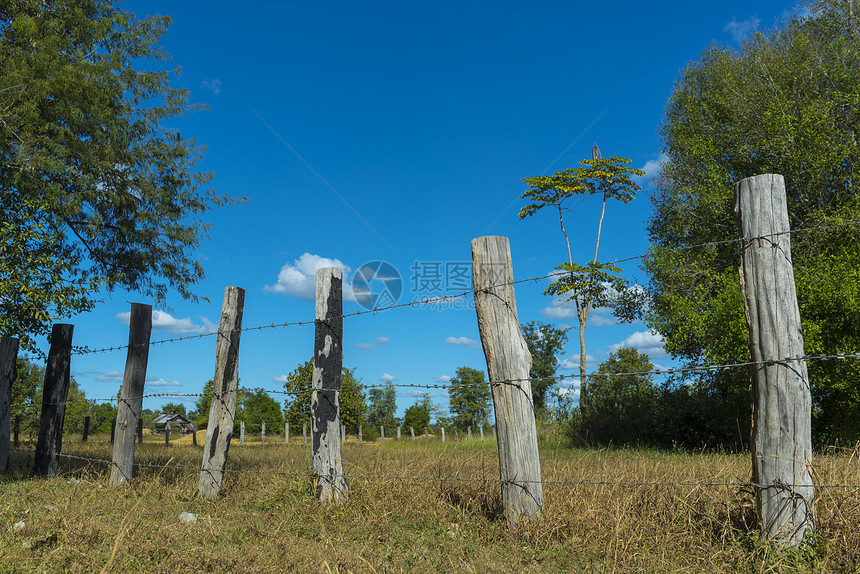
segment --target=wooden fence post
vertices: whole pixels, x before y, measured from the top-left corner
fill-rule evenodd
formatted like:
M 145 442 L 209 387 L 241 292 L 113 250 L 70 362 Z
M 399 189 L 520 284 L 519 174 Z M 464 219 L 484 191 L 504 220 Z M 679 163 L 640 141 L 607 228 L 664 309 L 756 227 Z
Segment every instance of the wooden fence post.
M 362 443 L 362 425 L 359 425 L 358 428 L 358 440 L 360 446 Z
M 142 419 L 138 418 L 137 425 L 137 436 L 138 444 L 142 444 L 143 442 L 143 423 Z
M 459 437 L 458 430 L 455 426 L 454 431 L 454 438 L 455 442 L 459 442 Z
M 244 421 L 240 421 L 240 446 L 244 446 L 245 440 L 245 423 Z
M 289 445 L 290 423 L 286 421 L 285 426 L 285 445 Z
M 396 437 L 399 442 L 401 439 L 401 426 L 399 425 L 397 425 L 396 430 Z
M 424 436 L 425 434 L 425 440 L 429 440 L 429 431 L 428 427 L 425 427 L 425 431 Z
M 735 184 L 734 214 L 742 240 L 740 278 L 748 327 L 750 361 L 756 363 L 750 367 L 753 401 L 752 459 L 757 508 L 763 529 L 769 538 L 780 546 L 795 547 L 814 534 L 814 491 L 812 475 L 811 418 L 811 395 L 806 363 L 795 359 L 805 355 L 791 259 L 790 228 L 783 175 L 765 174 L 741 180 Z
M 234 425 L 238 391 L 238 355 L 241 331 L 245 290 L 238 287 L 231 286 L 226 288 L 217 338 L 215 375 L 213 381 L 213 392 L 204 447 L 203 459 L 199 483 L 199 493 L 206 498 L 213 498 L 220 492 Z
M 380 442 L 383 443 L 384 443 L 385 438 L 384 431 L 384 426 L 380 425 Z
M 117 417 L 112 428 L 112 439 L 116 433 L 113 451 L 113 463 L 111 468 L 110 485 L 119 485 L 132 478 L 136 434 L 141 414 L 147 367 L 152 321 L 152 306 L 133 302 L 130 311 L 128 348 L 124 376 L 119 395 Z
M 303 432 L 302 430 L 303 438 L 303 444 L 306 445 L 307 443 L 307 423 L 303 423 Z
M 116 418 L 112 418 L 111 421 L 110 442 L 111 446 L 115 444 Z
M 197 425 L 196 421 L 192 421 L 192 442 L 193 446 L 197 446 L 198 443 L 197 438 Z
M 410 429 L 411 439 L 414 443 L 415 439 L 415 433 L 414 428 L 410 426 Z
M 342 269 L 329 267 L 320 269 L 316 272 L 315 329 L 313 384 L 311 411 L 312 417 L 312 467 L 318 500 L 323 503 L 333 502 L 339 504 L 346 503 L 348 487 L 343 470 L 341 447 L 340 407 L 339 401 L 342 367 L 343 318 Z
M 264 446 L 265 444 L 265 436 L 266 436 L 265 432 L 266 430 L 264 421 L 262 421 L 261 424 L 261 445 Z
M 170 421 L 165 422 L 165 447 L 169 446 L 170 442 Z
M 517 312 L 509 239 L 498 235 L 472 239 L 473 282 L 479 331 L 487 364 L 499 437 L 498 447 L 499 451 L 502 498 L 508 522 L 513 527 L 539 518 L 542 504 L 542 487 L 535 417 L 529 373 L 531 364 L 531 357 L 521 330 Z
M 88 438 L 89 430 L 91 419 L 92 418 L 88 415 L 89 416 L 85 416 L 84 422 L 84 426 L 82 436 L 82 442 L 87 442 Z
M 446 442 L 445 429 L 443 426 L 441 429 L 441 434 L 442 442 L 444 443 Z
M 470 441 L 472 440 L 472 435 L 471 426 L 470 426 L 468 427 L 467 428 L 467 440 Z
M 341 428 L 341 445 L 345 444 L 346 440 L 346 425 L 342 423 Z
M 70 368 L 73 330 L 75 326 L 67 324 L 55 324 L 52 328 L 51 341 L 44 380 L 41 416 L 33 470 L 34 474 L 51 478 L 56 475 L 62 446 L 62 437 L 67 396 L 70 382 Z
M 481 425 L 480 428 L 480 439 L 483 443 L 484 439 L 484 425 Z
M 3 337 L 0 341 L 0 472 L 9 471 L 11 454 L 10 445 L 11 419 L 11 391 L 16 375 L 16 364 L 19 342 L 17 338 L 9 337 Z

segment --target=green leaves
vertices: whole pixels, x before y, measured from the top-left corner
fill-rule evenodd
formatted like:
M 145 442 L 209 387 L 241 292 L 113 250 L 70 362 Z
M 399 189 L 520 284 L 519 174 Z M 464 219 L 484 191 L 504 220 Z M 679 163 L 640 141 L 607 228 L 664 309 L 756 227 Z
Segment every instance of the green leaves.
M 615 265 L 593 261 L 583 265 L 576 263 L 564 263 L 554 268 L 566 272 L 562 275 L 545 290 L 544 294 L 555 296 L 568 295 L 568 299 L 580 299 L 590 303 L 594 307 L 608 306 L 613 300 L 613 291 L 618 294 L 628 285 L 629 281 L 619 276 L 622 270 Z

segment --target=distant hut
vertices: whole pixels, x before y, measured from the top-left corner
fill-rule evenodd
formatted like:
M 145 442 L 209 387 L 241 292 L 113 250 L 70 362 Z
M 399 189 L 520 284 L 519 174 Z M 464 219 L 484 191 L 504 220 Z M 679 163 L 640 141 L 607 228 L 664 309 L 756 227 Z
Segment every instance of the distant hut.
M 164 433 L 168 423 L 172 432 L 178 431 L 182 434 L 187 434 L 194 431 L 194 427 L 191 421 L 180 414 L 162 414 L 152 421 L 153 429 L 153 433 Z

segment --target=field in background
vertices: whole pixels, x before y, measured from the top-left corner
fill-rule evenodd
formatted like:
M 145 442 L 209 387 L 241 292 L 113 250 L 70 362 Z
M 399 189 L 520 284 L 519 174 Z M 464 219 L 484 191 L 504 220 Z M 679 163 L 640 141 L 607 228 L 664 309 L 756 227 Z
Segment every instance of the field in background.
M 198 473 L 176 467 L 199 467 L 203 446 L 147 441 L 138 447 L 136 461 L 153 467 L 136 468 L 136 479 L 122 488 L 107 487 L 108 466 L 64 457 L 57 480 L 27 479 L 32 454 L 13 451 L 13 473 L 0 478 L 0 572 L 98 572 L 108 565 L 111 572 L 521 572 L 856 572 L 860 566 L 860 488 L 819 489 L 817 509 L 818 536 L 815 548 L 779 556 L 757 536 L 752 491 L 743 486 L 691 486 L 676 483 L 723 483 L 750 479 L 749 454 L 668 453 L 643 450 L 572 450 L 547 441 L 541 445 L 544 492 L 543 519 L 536 525 L 510 532 L 501 513 L 495 442 L 386 441 L 385 445 L 346 443 L 343 451 L 351 498 L 343 507 L 319 507 L 307 476 L 310 464 L 310 446 L 303 446 L 299 435 L 286 447 L 281 436 L 268 437 L 264 448 L 231 446 L 228 468 L 254 472 L 228 473 L 222 496 L 211 502 L 196 497 Z M 858 451 L 848 449 L 831 451 L 815 458 L 817 484 L 857 484 L 860 480 Z M 87 443 L 67 437 L 63 454 L 111 459 L 110 443 L 96 436 Z M 196 522 L 180 522 L 182 512 L 197 514 Z M 548 481 L 588 481 L 596 484 L 553 484 Z M 457 481 L 419 480 L 425 478 L 464 479 Z M 618 484 L 645 482 L 674 484 Z

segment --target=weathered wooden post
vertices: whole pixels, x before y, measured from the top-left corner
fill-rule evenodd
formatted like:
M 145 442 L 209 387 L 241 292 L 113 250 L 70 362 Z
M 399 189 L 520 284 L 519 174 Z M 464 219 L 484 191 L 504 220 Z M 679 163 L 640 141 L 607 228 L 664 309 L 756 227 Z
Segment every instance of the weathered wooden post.
M 455 442 L 459 442 L 459 437 L 458 430 L 455 426 L 454 431 L 454 438 Z
M 470 441 L 472 440 L 472 436 L 471 427 L 470 425 L 468 428 L 467 426 L 467 440 Z
M 197 438 L 197 423 L 196 421 L 192 421 L 192 442 L 193 446 L 197 446 L 198 443 Z
M 90 424 L 91 418 L 90 416 L 85 416 L 82 437 L 82 442 L 87 442 L 88 438 Z
M 240 446 L 244 446 L 245 440 L 245 423 L 244 421 L 240 421 Z
M 152 321 L 152 306 L 132 302 L 129 323 L 129 334 L 127 356 L 123 380 L 119 394 L 117 416 L 112 427 L 112 440 L 115 436 L 110 481 L 110 485 L 119 485 L 132 478 L 135 447 L 135 435 L 139 427 L 146 376 Z
M 399 425 L 397 425 L 396 430 L 396 435 L 397 441 L 400 441 L 401 439 L 401 426 Z
M 290 423 L 286 421 L 285 426 L 285 445 L 289 445 Z
M 142 419 L 138 418 L 137 425 L 137 434 L 138 444 L 142 444 L 143 442 L 143 423 Z
M 212 396 L 199 483 L 199 492 L 203 497 L 210 498 L 217 496 L 221 489 L 228 452 L 233 431 L 238 394 L 238 357 L 245 291 L 238 287 L 226 287 L 216 346 L 216 364 Z
M 481 425 L 480 428 L 480 439 L 483 443 L 484 439 L 484 425 Z
M 384 431 L 384 426 L 380 425 L 380 442 L 383 443 L 384 443 L 385 438 Z
M 346 425 L 342 423 L 341 428 L 341 445 L 345 444 L 346 440 Z
M 65 403 L 70 383 L 70 365 L 74 325 L 56 323 L 52 328 L 51 340 L 44 381 L 40 427 L 34 459 L 33 474 L 51 478 L 56 475 L 62 446 L 62 434 L 66 407 Z
M 265 444 L 265 436 L 266 436 L 265 432 L 266 430 L 264 421 L 262 421 L 261 424 L 261 445 L 264 446 Z
M 17 338 L 9 337 L 3 337 L 0 341 L 0 472 L 9 471 L 11 454 L 10 445 L 11 419 L 11 391 L 16 375 L 16 364 L 19 342 Z
M 316 271 L 315 338 L 312 402 L 312 465 L 318 501 L 325 503 L 332 502 L 339 504 L 346 502 L 348 487 L 343 471 L 341 444 L 340 408 L 339 401 L 342 367 L 343 317 L 342 270 L 337 268 L 323 268 Z
M 359 425 L 358 428 L 358 441 L 359 445 L 361 445 L 363 441 L 362 440 L 362 425 Z
M 170 440 L 170 421 L 165 422 L 165 446 L 169 448 Z
M 806 362 L 794 359 L 804 356 L 804 345 L 791 261 L 790 228 L 783 175 L 765 174 L 744 179 L 736 183 L 734 214 L 742 238 L 740 276 L 748 328 L 750 360 L 756 364 L 750 367 L 753 401 L 752 461 L 758 511 L 762 526 L 769 538 L 780 546 L 795 547 L 814 534 L 814 491 L 812 474 L 811 419 L 811 395 Z
M 112 418 L 111 421 L 110 442 L 111 445 L 114 445 L 115 441 L 116 422 L 116 418 Z
M 531 357 L 520 328 L 516 305 L 509 240 L 505 237 L 489 236 L 472 239 L 473 282 L 478 327 L 487 364 L 499 437 L 498 446 L 499 451 L 502 499 L 509 524 L 513 527 L 539 518 L 542 504 L 542 487 L 536 427 L 529 372 L 531 364 Z
M 443 426 L 441 429 L 441 434 L 442 442 L 444 443 L 446 442 L 445 429 Z
M 303 438 L 303 444 L 306 445 L 307 443 L 307 423 L 303 423 L 303 432 L 302 430 Z
M 425 440 L 429 440 L 429 428 L 427 427 L 425 427 L 425 431 L 424 436 L 425 434 Z
M 415 433 L 414 428 L 410 426 L 410 429 L 411 439 L 414 443 L 415 439 Z

